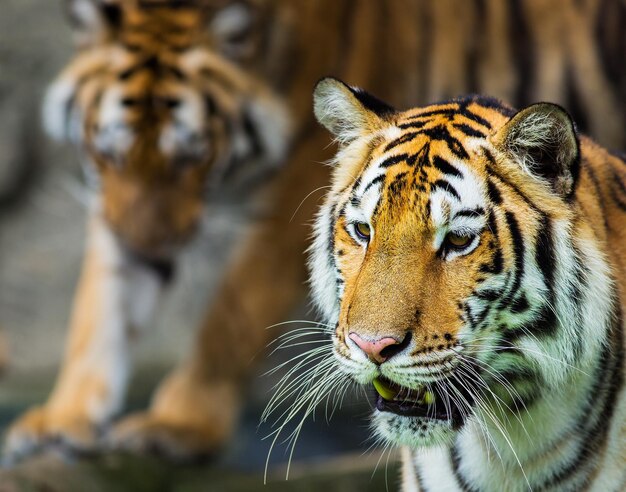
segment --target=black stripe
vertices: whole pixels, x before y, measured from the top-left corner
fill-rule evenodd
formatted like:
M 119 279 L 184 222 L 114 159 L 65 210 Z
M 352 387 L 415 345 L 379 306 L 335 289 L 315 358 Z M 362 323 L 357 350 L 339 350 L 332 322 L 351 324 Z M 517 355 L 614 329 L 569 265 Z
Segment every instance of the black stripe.
M 369 183 L 368 183 L 363 192 L 364 195 L 371 187 L 380 183 L 384 181 L 386 177 L 386 175 L 384 174 L 380 174 L 382 175 L 379 175 L 375 178 Z
M 493 203 L 497 205 L 502 205 L 502 197 L 500 192 L 493 180 L 488 178 L 487 183 L 487 189 L 489 200 Z
M 474 317 L 471 306 L 470 306 L 466 303 L 463 307 L 466 318 L 466 320 L 470 323 L 472 330 L 476 330 L 476 323 Z
M 502 272 L 504 263 L 503 256 L 500 248 L 496 248 L 494 252 L 491 265 L 481 265 L 480 270 L 483 273 L 498 274 Z
M 490 209 L 488 217 L 488 228 L 490 232 L 494 235 L 494 239 L 498 240 L 498 229 L 496 216 L 494 211 Z
M 263 153 L 263 147 L 261 138 L 255 125 L 248 111 L 244 111 L 243 116 L 242 122 L 243 130 L 247 138 L 251 144 L 253 156 L 258 156 Z
M 430 123 L 430 121 L 427 120 L 423 121 L 411 121 L 407 123 L 403 123 L 397 126 L 401 129 L 412 129 L 414 130 L 423 128 L 426 124 Z
M 455 126 L 453 127 L 459 130 L 469 137 L 486 138 L 486 135 L 482 132 L 466 124 L 462 124 L 456 123 L 452 125 Z
M 541 219 L 538 230 L 538 235 L 535 250 L 535 260 L 543 276 L 550 300 L 554 301 L 554 297 L 555 285 L 554 286 L 555 253 L 553 241 L 553 233 L 551 220 L 545 214 Z
M 338 202 L 331 211 L 331 219 L 329 225 L 329 230 L 328 255 L 328 261 L 330 269 L 337 270 L 337 267 L 334 255 L 335 247 L 335 230 L 336 228 L 338 215 L 337 212 L 340 204 Z
M 378 115 L 383 116 L 395 113 L 395 109 L 393 107 L 369 93 L 360 88 L 348 86 L 348 88 L 364 107 Z
M 416 479 L 417 481 L 419 492 L 428 492 L 424 485 L 422 476 L 419 468 L 415 462 L 415 458 L 412 454 L 410 457 Z
M 530 308 L 526 295 L 523 292 L 521 295 L 514 299 L 510 307 L 510 311 L 513 313 L 518 314 L 525 312 Z
M 482 300 L 490 301 L 494 301 L 498 299 L 502 294 L 503 292 L 498 290 L 490 289 L 484 289 L 486 290 L 479 291 L 474 293 L 474 296 Z
M 386 158 L 383 162 L 379 164 L 379 167 L 383 168 L 387 168 L 399 163 L 407 160 L 409 156 L 407 154 L 403 153 L 404 154 L 400 154 Z
M 535 371 L 528 367 L 524 367 L 521 365 L 527 361 L 523 354 L 518 354 L 518 349 L 514 347 L 511 349 L 499 349 L 500 353 L 505 352 L 508 354 L 518 355 L 521 360 L 515 363 L 517 367 L 498 371 L 497 378 L 491 378 L 496 384 L 504 388 L 506 396 L 510 399 L 510 409 L 517 413 L 528 410 L 532 404 L 536 402 L 541 395 L 540 389 L 543 385 L 540 377 Z M 510 391 L 509 386 L 512 386 L 515 391 Z
M 461 143 L 457 138 L 453 137 L 445 126 L 440 125 L 424 130 L 421 132 L 433 140 L 438 140 L 446 142 L 451 151 L 460 159 L 468 159 L 469 155 Z
M 454 187 L 448 182 L 444 180 L 440 179 L 434 182 L 431 186 L 431 190 L 438 188 L 442 189 L 446 191 L 455 198 L 460 201 L 461 200 L 460 196 Z
M 139 0 L 138 5 L 141 9 L 166 8 L 178 9 L 191 8 L 197 7 L 197 4 L 196 0 L 163 0 L 159 1 L 155 0 Z
M 395 181 L 399 181 L 404 179 L 408 174 L 408 173 L 406 170 L 395 175 L 394 180 Z
M 471 120 L 489 129 L 492 129 L 491 123 L 487 120 L 474 113 L 465 107 L 464 107 L 459 110 L 459 114 L 466 118 Z
M 401 145 L 410 141 L 420 134 L 419 132 L 410 132 L 403 135 L 388 143 L 384 149 L 384 153 L 385 153 L 400 145 Z
M 441 173 L 461 178 L 463 175 L 459 170 L 444 159 L 438 156 L 435 156 L 432 161 L 432 163 Z
M 461 472 L 460 467 L 460 453 L 456 445 L 452 447 L 450 454 L 450 459 L 454 475 L 455 478 L 460 488 L 464 492 L 478 492 L 478 490 L 470 485 Z
M 557 320 L 555 312 L 550 306 L 546 304 L 540 310 L 537 316 L 520 326 L 509 329 L 504 335 L 507 342 L 512 343 L 519 338 L 523 336 L 533 336 L 537 337 L 546 336 L 551 336 L 555 334 L 557 330 Z
M 411 116 L 407 119 L 412 120 L 424 118 L 429 118 L 433 116 L 445 116 L 449 118 L 453 116 L 458 109 L 452 108 L 438 108 L 440 109 L 435 109 L 423 112 L 419 114 Z M 454 104 L 453 102 L 449 104 Z
M 497 178 L 500 182 L 508 187 L 516 194 L 532 209 L 537 212 L 542 213 L 540 209 L 515 185 L 502 176 L 498 174 L 492 169 L 487 168 L 489 176 Z
M 491 265 L 483 264 L 479 267 L 482 273 L 498 274 L 502 272 L 504 262 L 501 250 L 497 242 L 499 241 L 498 236 L 498 228 L 495 213 L 491 210 L 488 217 L 488 228 L 494 237 L 493 240 L 493 244 L 490 243 L 490 247 L 494 248 L 494 253 L 491 261 Z
M 524 275 L 525 261 L 524 255 L 525 253 L 524 239 L 522 235 L 518 222 L 513 213 L 506 211 L 505 217 L 511 238 L 514 255 L 515 270 L 513 280 L 513 284 L 507 295 L 502 301 L 500 305 L 503 306 L 509 303 L 517 293 L 522 281 Z
M 481 311 L 479 312 L 474 313 L 474 318 L 475 326 L 471 328 L 476 329 L 480 327 L 480 326 L 487 317 L 491 310 L 492 305 L 490 303 L 489 305 L 482 307 L 481 305 Z
M 550 336 L 555 334 L 557 330 L 557 319 L 555 309 L 549 305 L 545 305 L 541 310 L 538 317 L 532 322 L 525 327 L 527 331 L 535 335 L 546 335 Z
M 621 177 L 618 172 L 614 169 L 612 171 L 613 178 L 612 181 L 614 182 L 621 193 L 622 195 L 626 196 L 626 185 L 621 179 Z
M 574 247 L 574 259 L 575 263 L 574 270 L 574 280 L 569 282 L 570 299 L 582 299 L 583 293 L 588 291 L 587 281 L 591 273 L 590 268 L 583 264 L 582 259 L 584 256 L 575 244 Z M 575 341 L 574 348 L 573 346 L 576 364 L 582 355 L 585 341 L 579 337 Z M 577 322 L 582 324 L 584 321 L 584 306 L 580 303 L 576 303 Z
M 149 70 L 156 73 L 162 68 L 159 58 L 155 55 L 151 55 L 146 58 L 140 62 L 119 73 L 117 78 L 120 80 L 127 80 L 137 73 L 143 70 Z
M 489 163 L 492 167 L 496 166 L 496 162 L 494 157 L 490 150 L 486 147 L 481 147 L 482 152 L 483 156 L 487 159 Z
M 162 283 L 166 285 L 170 284 L 174 277 L 175 273 L 175 268 L 176 266 L 174 262 L 170 260 L 161 260 L 150 258 L 137 252 L 129 251 L 128 253 L 131 259 L 135 261 L 151 271 L 159 278 Z
M 455 213 L 454 217 L 481 217 L 484 215 L 484 211 L 485 210 L 480 207 L 479 207 L 475 209 L 464 209 L 459 211 Z

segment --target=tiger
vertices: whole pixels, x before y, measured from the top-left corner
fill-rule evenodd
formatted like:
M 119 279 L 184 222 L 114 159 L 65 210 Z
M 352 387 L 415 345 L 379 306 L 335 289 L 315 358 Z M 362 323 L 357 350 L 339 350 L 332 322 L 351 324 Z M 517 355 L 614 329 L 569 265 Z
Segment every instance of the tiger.
M 310 111 L 312 87 L 323 74 L 331 73 L 377 91 L 402 108 L 471 90 L 490 93 L 520 104 L 543 96 L 573 107 L 591 131 L 615 146 L 623 142 L 623 114 L 612 110 L 622 98 L 625 82 L 622 59 L 624 4 L 616 1 L 557 2 L 562 16 L 545 16 L 546 0 L 522 0 L 506 8 L 497 0 L 465 2 L 414 0 L 145 0 L 64 0 L 76 41 L 76 53 L 47 91 L 43 106 L 43 123 L 53 138 L 70 142 L 78 149 L 93 197 L 88 214 L 85 254 L 70 319 L 67 345 L 57 380 L 46 402 L 25 412 L 9 427 L 4 446 L 5 462 L 12 463 L 54 445 L 78 453 L 108 448 L 155 453 L 180 461 L 212 455 L 226 445 L 236 426 L 252 368 L 275 331 L 264 329 L 286 319 L 306 299 L 305 251 L 319 193 L 329 183 L 329 170 L 314 163 L 329 160 L 334 152 Z M 147 409 L 120 417 L 132 368 L 131 346 L 146 332 L 176 274 L 176 266 L 183 251 L 198 236 L 209 200 L 217 193 L 228 193 L 253 204 L 257 216 L 232 254 L 199 328 L 196 340 L 188 356 L 160 383 Z M 417 72 L 405 69 L 408 63 L 422 68 Z
M 344 388 L 348 381 L 373 388 L 372 432 L 380 440 L 402 450 L 402 491 L 621 491 L 626 489 L 626 409 L 624 313 L 626 300 L 626 158 L 613 154 L 578 132 L 569 114 L 555 103 L 535 103 L 518 111 L 494 98 L 472 94 L 400 112 L 366 92 L 334 78 L 324 78 L 314 89 L 314 110 L 317 118 L 339 144 L 329 191 L 317 215 L 309 262 L 313 298 L 332 332 L 326 354 L 328 387 Z

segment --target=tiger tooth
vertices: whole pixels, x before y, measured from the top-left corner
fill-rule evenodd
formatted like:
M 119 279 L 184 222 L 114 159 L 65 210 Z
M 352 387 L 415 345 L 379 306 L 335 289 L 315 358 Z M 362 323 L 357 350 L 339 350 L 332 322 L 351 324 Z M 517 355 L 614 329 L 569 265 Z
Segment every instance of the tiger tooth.
M 435 396 L 433 392 L 431 391 L 425 391 L 423 398 L 423 401 L 428 405 L 432 405 L 435 401 Z
M 378 378 L 373 379 L 373 385 L 378 394 L 385 400 L 390 401 L 394 399 L 398 395 L 398 391 L 393 389 L 384 382 Z

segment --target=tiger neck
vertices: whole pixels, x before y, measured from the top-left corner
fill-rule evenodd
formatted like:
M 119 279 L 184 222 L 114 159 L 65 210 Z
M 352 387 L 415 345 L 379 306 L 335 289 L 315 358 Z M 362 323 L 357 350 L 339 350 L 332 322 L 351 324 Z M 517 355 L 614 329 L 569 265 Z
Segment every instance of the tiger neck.
M 534 488 L 544 490 L 563 483 L 584 483 L 597 464 L 591 456 L 600 449 L 606 437 L 617 394 L 617 389 L 621 386 L 622 366 L 621 342 L 617 336 L 611 336 L 610 341 L 597 355 L 596 363 L 587 365 L 572 374 L 571 378 L 563 384 L 560 393 L 554 389 L 544 393 L 523 412 L 516 415 L 509 414 L 496 425 L 489 417 L 484 417 L 492 440 L 486 439 L 481 429 L 475 423 L 466 434 L 460 437 L 450 451 L 455 474 L 462 480 L 464 469 L 478 461 L 490 470 L 500 467 L 501 480 L 505 483 L 510 479 L 512 491 L 517 485 L 522 491 L 527 488 L 527 479 Z M 474 455 L 478 448 L 482 456 L 476 461 Z M 499 463 L 498 454 L 502 457 L 504 464 Z
M 481 426 L 476 418 L 469 420 L 452 446 L 423 450 L 412 451 L 408 468 L 411 467 L 418 489 L 405 485 L 405 491 L 453 490 L 479 492 L 512 491 L 541 490 L 580 489 L 592 479 L 599 465 L 600 450 L 608 436 L 612 417 L 623 383 L 624 354 L 621 316 L 615 316 L 612 326 L 607 328 L 607 342 L 596 355 L 595 360 L 573 371 L 570 378 L 563 382 L 560 392 L 553 390 L 544 393 L 523 412 L 496 415 L 497 410 L 491 409 L 491 417 L 483 413 L 485 425 Z M 442 476 L 450 483 L 442 483 Z

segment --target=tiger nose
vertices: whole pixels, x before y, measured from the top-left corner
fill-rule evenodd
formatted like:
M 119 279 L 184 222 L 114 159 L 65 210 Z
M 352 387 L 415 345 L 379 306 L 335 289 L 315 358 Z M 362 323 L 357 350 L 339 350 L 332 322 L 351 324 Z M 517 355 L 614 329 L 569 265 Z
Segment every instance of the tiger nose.
M 364 339 L 355 332 L 351 332 L 348 337 L 367 355 L 370 360 L 379 364 L 384 362 L 404 349 L 409 344 L 411 335 L 410 331 L 401 342 L 392 337 L 385 337 L 372 341 Z

